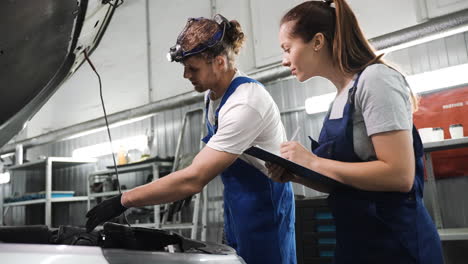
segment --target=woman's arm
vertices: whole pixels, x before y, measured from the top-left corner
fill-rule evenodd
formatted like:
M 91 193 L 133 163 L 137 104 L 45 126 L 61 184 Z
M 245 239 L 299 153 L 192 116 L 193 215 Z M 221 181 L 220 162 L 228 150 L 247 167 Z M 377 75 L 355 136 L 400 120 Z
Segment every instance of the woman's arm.
M 297 142 L 286 142 L 281 145 L 281 154 L 283 157 L 343 183 L 359 189 L 370 191 L 385 191 L 408 192 L 412 189 L 415 173 L 415 169 L 414 152 L 410 134 L 412 132 L 405 130 L 400 130 L 375 134 L 371 138 L 377 157 L 377 161 L 361 162 L 344 162 L 321 158 L 310 152 Z

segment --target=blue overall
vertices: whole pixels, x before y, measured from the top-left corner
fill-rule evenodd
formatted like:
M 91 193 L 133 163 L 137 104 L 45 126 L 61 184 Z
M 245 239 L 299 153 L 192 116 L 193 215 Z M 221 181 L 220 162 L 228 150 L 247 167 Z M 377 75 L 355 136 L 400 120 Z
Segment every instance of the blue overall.
M 443 262 L 440 240 L 436 229 L 423 203 L 423 189 L 424 179 L 422 158 L 423 149 L 420 137 L 414 125 L 412 131 L 416 166 L 414 183 L 412 189 L 409 193 L 390 192 L 375 192 L 359 190 L 351 187 L 339 187 L 331 192 L 328 199 L 329 205 L 334 215 L 336 227 L 336 236 L 335 263 L 361 263 L 381 263 L 403 264 L 410 263 L 439 264 Z M 318 143 L 312 140 L 312 151 L 318 156 L 329 159 L 346 162 L 363 162 L 354 152 L 353 137 L 353 126 L 354 98 L 360 75 L 359 74 L 349 92 L 348 100 L 345 106 L 342 119 L 329 119 L 329 113 L 325 119 Z
M 274 182 L 269 179 L 257 168 L 238 158 L 233 164 L 223 171 L 221 175 L 224 186 L 224 224 L 225 234 L 228 245 L 234 248 L 247 264 L 272 264 L 281 263 L 285 264 L 296 263 L 295 236 L 294 226 L 295 220 L 295 208 L 292 187 L 290 183 L 284 184 Z M 217 122 L 220 109 L 235 91 L 240 84 L 252 82 L 261 84 L 255 80 L 245 77 L 238 77 L 233 80 L 222 98 L 219 106 L 215 113 L 215 124 L 210 124 L 207 114 L 206 119 L 208 134 L 203 140 L 206 144 L 217 131 L 218 126 Z M 206 105 L 206 112 L 208 115 L 209 96 Z

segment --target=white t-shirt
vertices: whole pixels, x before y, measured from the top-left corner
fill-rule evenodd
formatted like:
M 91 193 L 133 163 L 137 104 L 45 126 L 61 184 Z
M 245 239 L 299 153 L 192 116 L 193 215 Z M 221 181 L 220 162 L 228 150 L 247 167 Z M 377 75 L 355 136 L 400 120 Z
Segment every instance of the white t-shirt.
M 280 144 L 286 140 L 286 135 L 284 127 L 281 121 L 279 109 L 270 95 L 263 86 L 256 83 L 245 83 L 238 86 L 236 90 L 228 99 L 219 112 L 218 121 L 218 129 L 216 133 L 208 142 L 207 146 L 213 149 L 234 154 L 241 154 L 240 158 L 250 164 L 259 169 L 266 174 L 267 172 L 264 162 L 251 156 L 242 154 L 245 150 L 251 146 L 255 145 L 274 153 L 279 154 Z M 210 100 L 208 112 L 208 120 L 214 126 L 215 112 L 221 102 L 222 96 L 218 100 Z M 237 71 L 233 79 L 240 76 L 245 76 Z M 208 95 L 208 92 L 206 93 L 205 101 Z
M 362 73 L 357 86 L 357 90 L 355 96 L 355 111 L 353 115 L 353 140 L 355 153 L 363 160 L 376 160 L 376 155 L 370 136 L 379 133 L 398 130 L 411 130 L 413 125 L 412 118 L 412 108 L 410 96 L 410 91 L 402 75 L 393 69 L 383 64 L 374 64 L 366 68 Z M 330 115 L 330 119 L 337 119 L 342 117 L 344 108 L 348 98 L 348 92 L 352 87 L 357 76 L 356 74 L 353 79 L 341 93 L 337 95 L 332 105 Z

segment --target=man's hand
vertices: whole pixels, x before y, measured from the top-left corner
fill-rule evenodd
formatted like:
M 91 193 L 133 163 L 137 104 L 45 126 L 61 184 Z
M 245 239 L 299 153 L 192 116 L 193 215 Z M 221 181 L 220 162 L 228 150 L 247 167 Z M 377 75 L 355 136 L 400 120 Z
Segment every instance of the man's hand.
M 96 226 L 122 214 L 127 208 L 121 204 L 121 198 L 122 194 L 118 195 L 103 201 L 87 212 L 86 216 L 88 219 L 86 223 L 86 228 L 87 232 L 93 231 Z
M 282 167 L 278 165 L 270 163 L 271 162 L 266 162 L 265 165 L 268 170 L 268 177 L 272 180 L 276 182 L 285 183 L 290 181 L 294 181 L 297 177 L 295 175 L 286 170 Z

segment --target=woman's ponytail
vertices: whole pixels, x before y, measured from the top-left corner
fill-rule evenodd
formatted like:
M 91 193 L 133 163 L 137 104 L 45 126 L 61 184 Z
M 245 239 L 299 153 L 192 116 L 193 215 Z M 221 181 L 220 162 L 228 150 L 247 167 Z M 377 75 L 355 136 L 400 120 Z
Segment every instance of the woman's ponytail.
M 348 4 L 343 0 L 333 0 L 336 14 L 335 31 L 333 42 L 333 60 L 336 62 L 343 73 L 355 73 L 360 71 L 369 65 L 377 62 L 381 62 L 381 55 L 377 56 L 374 50 L 365 37 L 354 14 Z

